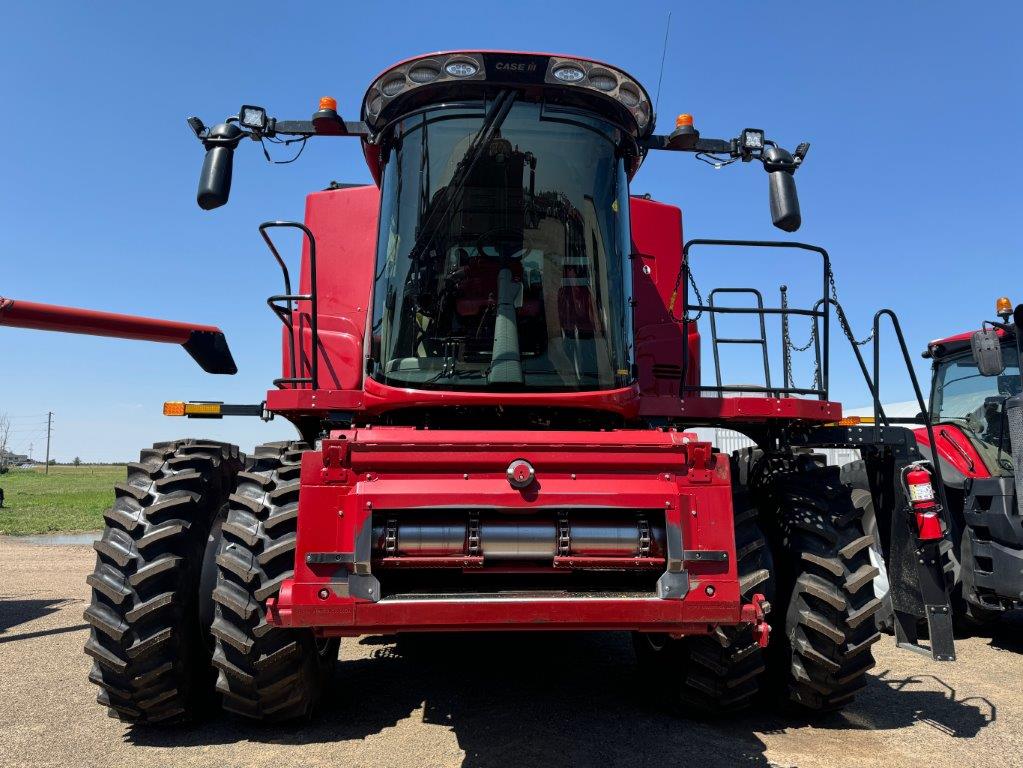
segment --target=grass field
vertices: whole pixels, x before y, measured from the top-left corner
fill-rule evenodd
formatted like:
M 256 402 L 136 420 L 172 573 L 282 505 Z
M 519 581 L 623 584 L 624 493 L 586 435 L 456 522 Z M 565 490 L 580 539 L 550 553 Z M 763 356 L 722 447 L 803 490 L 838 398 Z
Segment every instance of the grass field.
M 83 465 L 78 467 L 70 466 L 51 466 L 48 476 L 42 467 L 31 469 L 14 469 L 0 476 L 0 485 L 5 491 L 5 505 L 0 511 L 0 534 L 25 534 L 96 530 L 103 526 L 102 512 L 113 503 L 113 483 L 125 480 L 125 468 L 121 466 L 103 466 Z

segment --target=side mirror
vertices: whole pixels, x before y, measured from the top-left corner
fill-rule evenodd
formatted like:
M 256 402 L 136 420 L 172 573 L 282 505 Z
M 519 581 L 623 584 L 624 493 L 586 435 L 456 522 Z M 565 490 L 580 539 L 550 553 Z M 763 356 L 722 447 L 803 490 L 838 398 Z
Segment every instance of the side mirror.
M 205 210 L 210 210 L 224 205 L 228 200 L 232 181 L 233 161 L 233 153 L 244 133 L 238 126 L 232 123 L 222 123 L 213 127 L 203 142 L 206 152 L 200 176 L 197 194 L 198 205 Z
M 1005 369 L 1001 348 L 1001 340 L 993 327 L 974 332 L 971 337 L 971 349 L 973 358 L 978 368 L 979 373 L 984 376 L 997 376 L 1002 374 Z
M 797 163 L 789 152 L 777 146 L 769 146 L 763 152 L 763 165 L 769 176 L 769 195 L 772 221 L 775 226 L 787 232 L 795 232 L 801 225 L 801 216 L 794 176 Z

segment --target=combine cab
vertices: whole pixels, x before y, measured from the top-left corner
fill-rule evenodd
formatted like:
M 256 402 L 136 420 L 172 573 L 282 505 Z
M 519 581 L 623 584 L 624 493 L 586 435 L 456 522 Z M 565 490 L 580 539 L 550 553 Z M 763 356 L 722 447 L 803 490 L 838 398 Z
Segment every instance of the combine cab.
M 344 121 L 328 98 L 309 121 L 278 121 L 252 105 L 214 128 L 188 120 L 206 150 L 197 202 L 208 210 L 228 201 L 234 151 L 244 139 L 291 141 L 331 135 L 360 142 L 375 184 L 311 193 L 304 222 L 268 222 L 259 229 L 283 271 L 284 291 L 268 301 L 283 323 L 281 376 L 258 405 L 168 402 L 167 414 L 205 418 L 244 413 L 286 418 L 300 437 L 241 455 L 236 447 L 192 439 L 156 445 L 130 466 L 97 547 L 88 645 L 101 702 L 126 721 L 151 722 L 185 719 L 214 694 L 230 710 L 256 719 L 283 720 L 307 715 L 330 687 L 340 638 L 376 633 L 497 630 L 623 630 L 632 632 L 647 686 L 698 712 L 739 710 L 763 695 L 781 695 L 814 712 L 841 708 L 863 685 L 876 639 L 871 543 L 849 489 L 813 449 L 830 445 L 883 446 L 891 495 L 889 523 L 895 547 L 913 567 L 892 573 L 905 610 L 930 621 L 932 655 L 953 658 L 936 535 L 912 501 L 906 472 L 928 473 L 909 429 L 843 426 L 841 406 L 828 398 L 829 260 L 826 250 L 798 243 L 683 240 L 680 209 L 629 193 L 631 181 L 651 152 L 682 152 L 761 164 L 768 174 L 772 222 L 789 233 L 801 224 L 794 179 L 809 145 L 789 153 L 754 128 L 728 140 L 704 138 L 684 114 L 670 134 L 655 134 L 651 102 L 643 86 L 620 69 L 586 59 L 538 54 L 463 51 L 412 58 L 387 70 L 370 85 L 359 121 Z M 733 386 L 700 378 L 700 312 L 711 320 L 710 344 L 719 348 L 713 319 L 722 313 L 809 317 L 817 328 L 819 375 L 811 388 Z M 690 257 L 723 244 L 800 250 L 815 261 L 825 294 L 811 308 L 721 306 L 722 288 L 704 301 L 689 296 Z M 690 430 L 698 426 L 727 426 L 755 438 L 759 450 L 725 456 Z M 282 227 L 301 231 L 304 243 L 296 285 L 273 238 Z

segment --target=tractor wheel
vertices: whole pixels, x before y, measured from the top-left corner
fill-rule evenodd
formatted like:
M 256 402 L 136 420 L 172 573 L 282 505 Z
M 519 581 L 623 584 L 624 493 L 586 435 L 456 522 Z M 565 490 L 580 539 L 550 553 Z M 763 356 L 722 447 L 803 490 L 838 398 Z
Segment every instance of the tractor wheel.
M 637 660 L 653 681 L 666 685 L 666 698 L 688 714 L 704 717 L 736 712 L 750 705 L 758 693 L 760 679 L 765 670 L 763 653 L 748 624 L 735 627 L 719 627 L 710 635 L 672 639 L 663 634 L 633 633 L 633 641 Z M 754 594 L 761 593 L 770 602 L 774 596 L 773 567 L 769 548 L 757 521 L 757 511 L 746 489 L 736 483 L 732 486 L 738 573 L 744 602 L 750 602 Z M 733 462 L 732 476 L 738 478 L 738 472 Z
M 862 522 L 865 533 L 874 537 L 870 555 L 871 563 L 878 568 L 878 574 L 873 581 L 875 596 L 881 599 L 881 604 L 875 616 L 875 623 L 879 630 L 889 635 L 894 634 L 894 616 L 887 565 L 887 557 L 883 550 L 881 533 L 875 510 L 866 462 L 861 459 L 843 465 L 840 469 L 840 480 L 850 488 L 854 506 L 861 510 Z
M 247 470 L 239 473 L 237 487 L 230 500 L 216 558 L 218 577 L 213 596 L 216 610 L 212 630 L 216 643 L 212 662 L 219 670 L 216 688 L 222 695 L 224 708 L 250 719 L 281 721 L 310 716 L 319 700 L 324 686 L 329 683 L 338 654 L 339 640 L 318 640 L 310 630 L 280 629 L 267 623 L 265 606 L 267 599 L 277 595 L 283 581 L 294 574 L 300 463 L 306 444 L 283 442 L 258 446 Z
M 209 634 L 210 596 L 201 594 L 202 566 L 212 524 L 225 505 L 243 461 L 236 447 L 211 441 L 179 440 L 141 451 L 140 460 L 127 466 L 127 483 L 116 484 L 114 506 L 104 514 L 106 527 L 94 546 L 98 556 L 94 572 L 87 579 L 93 594 L 84 618 L 92 627 L 84 650 L 95 660 L 89 678 L 101 688 L 97 701 L 107 706 L 111 715 L 132 723 L 169 723 L 183 720 L 214 703 L 214 673 L 210 663 L 213 641 Z
M 820 712 L 834 711 L 848 704 L 865 684 L 865 674 L 874 664 L 871 647 L 880 637 L 873 619 L 882 602 L 874 593 L 873 581 L 879 571 L 870 561 L 874 537 L 864 532 L 861 510 L 854 505 L 849 488 L 840 482 L 838 467 L 824 466 L 817 456 L 767 455 L 754 471 L 753 486 L 757 493 L 761 516 L 771 543 L 778 581 L 774 609 L 770 615 L 773 632 L 768 657 L 769 675 L 777 687 L 786 687 L 789 698 L 804 709 Z
M 879 630 L 889 635 L 894 634 L 894 611 L 890 591 L 890 585 L 885 557 L 882 550 L 880 534 L 875 514 L 873 497 L 870 491 L 859 488 L 851 488 L 851 496 L 854 506 L 860 511 L 864 532 L 873 538 L 870 550 L 870 561 L 878 570 L 878 574 L 873 580 L 874 595 L 880 599 L 881 603 L 875 616 L 875 624 Z

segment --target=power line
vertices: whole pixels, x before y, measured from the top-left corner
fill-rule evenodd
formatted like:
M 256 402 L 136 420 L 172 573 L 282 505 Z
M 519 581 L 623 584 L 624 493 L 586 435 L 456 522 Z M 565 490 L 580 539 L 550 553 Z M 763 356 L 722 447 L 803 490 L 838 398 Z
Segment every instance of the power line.
M 41 414 L 9 418 L 9 422 L 17 419 L 22 422 L 37 419 L 44 419 L 35 423 L 21 423 L 7 430 L 8 439 L 5 448 L 9 453 L 20 454 L 26 451 L 31 460 L 36 442 L 46 439 L 47 445 L 46 473 L 48 474 L 49 458 L 51 451 L 55 421 L 53 412 L 48 412 Z
M 46 435 L 46 463 L 44 473 L 48 475 L 51 443 L 52 427 L 52 421 L 53 413 L 48 411 Z

